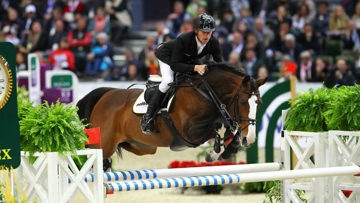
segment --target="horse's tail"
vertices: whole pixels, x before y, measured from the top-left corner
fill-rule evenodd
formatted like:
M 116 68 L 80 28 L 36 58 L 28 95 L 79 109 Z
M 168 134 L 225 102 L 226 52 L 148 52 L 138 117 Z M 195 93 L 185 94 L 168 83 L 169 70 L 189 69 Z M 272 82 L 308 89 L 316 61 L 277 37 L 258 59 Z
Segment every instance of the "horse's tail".
M 77 112 L 79 117 L 85 125 L 88 125 L 90 121 L 91 112 L 98 101 L 105 93 L 115 88 L 97 88 L 86 95 L 85 97 L 78 101 L 78 103 L 76 104 L 78 108 L 78 112 Z

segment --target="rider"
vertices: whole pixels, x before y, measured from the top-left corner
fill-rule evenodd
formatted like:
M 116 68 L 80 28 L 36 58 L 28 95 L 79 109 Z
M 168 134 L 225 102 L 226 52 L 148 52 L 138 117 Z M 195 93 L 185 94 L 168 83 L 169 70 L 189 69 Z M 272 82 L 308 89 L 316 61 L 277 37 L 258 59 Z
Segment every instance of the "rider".
M 213 17 L 205 13 L 203 13 L 196 18 L 194 24 L 194 31 L 183 33 L 174 40 L 161 44 L 156 51 L 156 55 L 159 61 L 160 69 L 162 76 L 162 81 L 149 102 L 147 111 L 141 120 L 141 128 L 144 134 L 151 134 L 154 130 L 154 117 L 166 92 L 169 88 L 169 83 L 173 82 L 174 78 L 174 72 L 195 72 L 202 75 L 206 72 L 206 64 L 199 64 L 199 59 L 210 54 L 216 62 L 221 62 L 223 59 L 219 43 L 212 35 L 212 34 L 215 29 L 215 21 Z

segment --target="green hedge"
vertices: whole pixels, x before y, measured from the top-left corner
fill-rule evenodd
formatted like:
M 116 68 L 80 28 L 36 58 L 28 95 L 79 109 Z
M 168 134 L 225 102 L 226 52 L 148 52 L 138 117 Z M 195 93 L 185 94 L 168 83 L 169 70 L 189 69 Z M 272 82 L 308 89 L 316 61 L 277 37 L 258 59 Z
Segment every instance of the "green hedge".
M 60 152 L 58 153 L 72 152 L 77 150 L 84 149 L 84 142 L 88 140 L 84 130 L 85 127 L 80 120 L 77 114 L 77 108 L 71 105 L 58 102 L 53 104 L 44 103 L 35 107 L 26 99 L 19 97 L 18 102 L 18 113 L 20 128 L 20 138 L 21 150 L 29 152 L 31 154 L 35 152 Z
M 287 130 L 297 131 L 320 132 L 330 130 L 338 130 L 351 131 L 360 130 L 360 88 L 359 84 L 354 86 L 344 86 L 332 88 L 333 89 L 320 88 L 316 90 L 311 89 L 301 94 L 289 103 L 293 105 L 286 116 L 284 128 Z

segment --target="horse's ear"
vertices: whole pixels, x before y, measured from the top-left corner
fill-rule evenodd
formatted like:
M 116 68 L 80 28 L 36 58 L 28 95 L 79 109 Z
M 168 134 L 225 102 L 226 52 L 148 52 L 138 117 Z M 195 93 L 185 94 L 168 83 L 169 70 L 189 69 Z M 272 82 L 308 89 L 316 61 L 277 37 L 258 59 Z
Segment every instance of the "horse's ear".
M 261 79 L 257 79 L 256 81 L 257 87 L 259 87 L 263 85 L 267 80 L 267 78 L 263 78 Z
M 243 80 L 242 82 L 243 84 L 247 84 L 250 80 L 250 76 L 248 75 L 246 75 Z

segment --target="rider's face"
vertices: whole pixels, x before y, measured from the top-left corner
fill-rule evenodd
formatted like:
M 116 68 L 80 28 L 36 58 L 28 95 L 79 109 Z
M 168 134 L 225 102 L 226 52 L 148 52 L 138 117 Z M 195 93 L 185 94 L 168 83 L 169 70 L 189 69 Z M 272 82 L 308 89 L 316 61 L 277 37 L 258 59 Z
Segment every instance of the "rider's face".
M 213 32 L 204 32 L 200 30 L 198 30 L 197 35 L 198 40 L 203 44 L 205 44 L 210 40 L 212 33 Z

